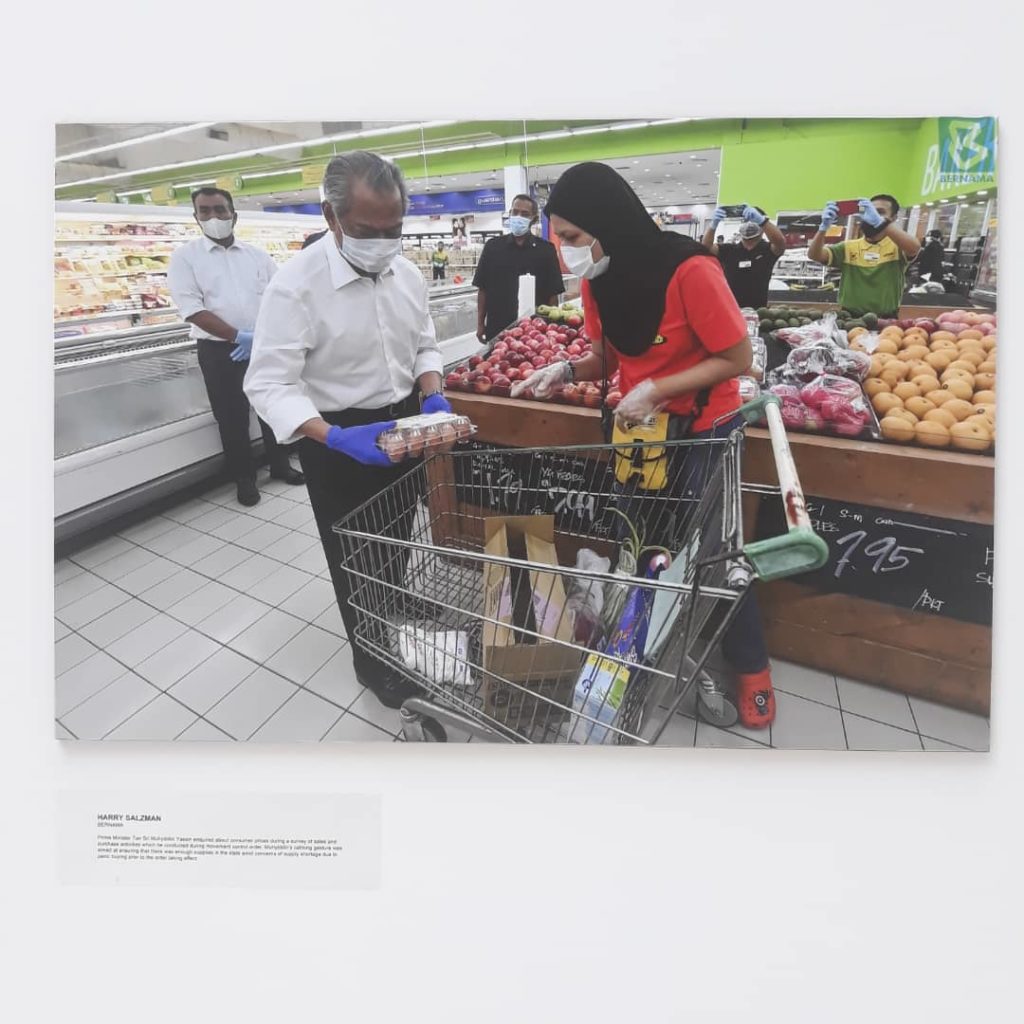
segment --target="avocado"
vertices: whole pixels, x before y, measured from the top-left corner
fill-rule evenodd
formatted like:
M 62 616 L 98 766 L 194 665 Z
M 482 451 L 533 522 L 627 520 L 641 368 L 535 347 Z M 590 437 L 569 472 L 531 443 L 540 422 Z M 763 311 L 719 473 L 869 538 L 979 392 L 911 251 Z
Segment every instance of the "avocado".
M 774 329 L 781 329 L 789 327 L 788 321 L 783 319 L 776 319 L 773 324 Z
M 799 317 L 798 320 L 800 326 L 804 326 L 810 324 L 811 322 L 810 318 L 806 317 Z
M 863 320 L 865 327 L 872 330 L 878 326 L 878 318 L 876 314 L 868 312 L 870 313 L 865 313 L 861 319 Z
M 855 318 L 847 322 L 846 329 L 852 329 L 856 327 L 868 327 L 864 320 L 859 318 Z
M 790 327 L 800 327 L 800 320 L 796 317 L 791 317 L 788 322 Z
M 758 317 L 763 320 L 771 317 L 772 315 L 770 310 L 766 307 L 762 307 L 756 310 Z

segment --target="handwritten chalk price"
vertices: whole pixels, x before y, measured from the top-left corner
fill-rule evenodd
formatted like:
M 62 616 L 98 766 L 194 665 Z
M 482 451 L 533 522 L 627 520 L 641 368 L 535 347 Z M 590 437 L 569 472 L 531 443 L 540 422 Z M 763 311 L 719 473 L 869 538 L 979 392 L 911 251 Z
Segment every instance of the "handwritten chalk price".
M 899 545 L 896 537 L 888 536 L 862 546 L 868 535 L 866 530 L 858 530 L 838 539 L 835 543 L 843 551 L 843 555 L 837 563 L 834 573 L 835 578 L 841 578 L 858 553 L 867 561 L 871 563 L 871 570 L 873 574 L 897 572 L 907 568 L 911 563 L 910 555 L 924 554 L 924 549 Z M 852 571 L 856 571 L 856 565 L 852 565 Z

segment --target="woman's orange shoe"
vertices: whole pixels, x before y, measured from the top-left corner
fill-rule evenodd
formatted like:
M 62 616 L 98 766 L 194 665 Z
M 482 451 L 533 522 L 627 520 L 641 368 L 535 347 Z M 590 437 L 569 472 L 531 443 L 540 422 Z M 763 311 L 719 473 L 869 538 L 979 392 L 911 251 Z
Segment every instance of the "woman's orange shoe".
M 766 728 L 775 720 L 776 706 L 770 667 L 758 673 L 739 675 L 736 688 L 736 701 L 740 722 L 744 727 L 753 729 Z

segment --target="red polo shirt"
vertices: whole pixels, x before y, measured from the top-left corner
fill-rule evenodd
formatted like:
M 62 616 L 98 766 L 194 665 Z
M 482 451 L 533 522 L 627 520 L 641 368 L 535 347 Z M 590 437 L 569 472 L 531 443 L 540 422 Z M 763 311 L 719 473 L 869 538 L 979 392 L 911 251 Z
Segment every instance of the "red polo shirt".
M 641 356 L 626 356 L 613 349 L 619 361 L 621 388 L 623 395 L 645 379 L 657 379 L 683 371 L 703 361 L 709 354 L 721 352 L 738 344 L 747 336 L 747 326 L 718 262 L 714 257 L 695 256 L 679 265 L 666 290 L 665 307 L 657 341 Z M 740 405 L 738 381 L 734 378 L 715 385 L 703 413 L 692 427 L 694 432 L 710 430 L 715 420 L 736 410 Z M 603 334 L 598 308 L 588 281 L 583 280 L 581 290 L 585 319 L 585 334 L 591 338 L 601 338 Z M 667 410 L 685 416 L 691 412 L 696 395 L 686 394 L 668 403 Z

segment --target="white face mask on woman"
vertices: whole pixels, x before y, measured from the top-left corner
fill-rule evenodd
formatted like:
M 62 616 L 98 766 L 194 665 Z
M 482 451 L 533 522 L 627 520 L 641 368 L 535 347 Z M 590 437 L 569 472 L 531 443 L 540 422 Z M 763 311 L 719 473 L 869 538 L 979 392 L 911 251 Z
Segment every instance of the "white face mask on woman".
M 354 266 L 369 273 L 380 273 L 387 269 L 393 261 L 402 252 L 402 239 L 372 238 L 364 239 L 354 238 L 348 235 L 343 235 L 340 250 L 345 259 Z
M 569 246 L 563 245 L 560 250 L 562 258 L 570 272 L 580 278 L 592 280 L 605 272 L 610 264 L 610 257 L 605 255 L 595 262 L 592 253 L 593 242 L 585 246 Z

